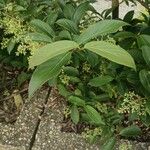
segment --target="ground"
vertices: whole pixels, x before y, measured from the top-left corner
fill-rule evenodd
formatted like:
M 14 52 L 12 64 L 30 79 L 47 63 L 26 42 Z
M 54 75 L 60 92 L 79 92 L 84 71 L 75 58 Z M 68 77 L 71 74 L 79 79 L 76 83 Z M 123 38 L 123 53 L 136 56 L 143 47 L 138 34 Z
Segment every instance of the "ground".
M 60 97 L 56 97 L 55 90 L 56 89 L 52 89 L 50 96 L 48 90 L 49 89 L 43 89 L 40 91 L 38 91 L 36 95 L 31 100 L 27 99 L 26 98 L 25 103 L 20 115 L 17 120 L 14 124 L 7 124 L 1 123 L 0 126 L 0 150 L 94 150 L 99 150 L 101 146 L 99 145 L 101 144 L 96 144 L 90 145 L 82 136 L 78 134 L 72 133 L 61 132 L 62 123 L 63 119 L 63 111 L 65 107 L 65 100 Z M 132 145 L 134 145 L 133 150 L 144 150 L 148 149 L 149 144 L 147 143 L 143 143 L 131 142 Z

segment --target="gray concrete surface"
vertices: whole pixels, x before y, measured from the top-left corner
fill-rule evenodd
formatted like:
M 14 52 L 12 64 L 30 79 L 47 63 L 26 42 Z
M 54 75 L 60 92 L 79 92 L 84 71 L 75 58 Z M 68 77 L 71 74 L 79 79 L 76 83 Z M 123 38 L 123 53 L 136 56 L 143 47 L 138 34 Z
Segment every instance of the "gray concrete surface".
M 40 91 L 33 99 L 29 100 L 27 99 L 22 110 L 20 115 L 17 120 L 15 124 L 6 124 L 0 123 L 0 141 L 1 145 L 11 145 L 15 147 L 19 146 L 23 146 L 24 148 L 29 149 L 31 140 L 32 137 L 37 124 L 38 118 L 42 110 L 37 107 L 42 104 L 42 103 L 45 98 L 46 93 L 47 95 L 47 91 Z
M 23 146 L 16 147 L 8 145 L 4 145 L 0 144 L 0 150 L 25 150 L 25 147 Z
M 50 97 L 46 108 L 42 118 L 41 117 L 41 121 L 38 132 L 37 133 L 34 145 L 32 150 L 99 150 L 99 146 L 97 145 L 91 145 L 82 138 L 81 135 L 73 133 L 69 133 L 61 132 L 61 129 L 63 117 L 63 111 L 65 107 L 65 105 L 64 100 L 59 97 L 58 96 L 57 98 L 55 94 Z
M 137 14 L 134 16 L 139 16 L 140 12 L 143 11 L 144 11 L 144 9 L 141 5 L 137 3 L 137 6 L 134 6 L 131 2 L 129 6 L 128 6 L 124 3 L 123 2 L 120 6 L 120 9 L 119 7 L 120 12 L 119 17 L 122 18 L 123 18 L 126 13 L 131 10 L 135 10 L 135 14 Z M 93 4 L 94 8 L 100 13 L 104 10 L 110 8 L 111 8 L 111 0 L 97 0 L 97 2 Z

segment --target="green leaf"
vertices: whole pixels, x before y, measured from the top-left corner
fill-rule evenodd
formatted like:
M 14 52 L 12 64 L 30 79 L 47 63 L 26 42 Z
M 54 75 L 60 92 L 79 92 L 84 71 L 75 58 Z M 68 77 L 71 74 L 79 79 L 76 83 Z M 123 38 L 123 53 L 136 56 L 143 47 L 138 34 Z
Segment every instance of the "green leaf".
M 100 62 L 99 55 L 98 55 L 95 53 L 91 51 L 86 51 L 85 55 L 86 53 L 86 58 L 89 64 L 93 67 L 94 67 Z
M 78 96 L 82 96 L 82 93 L 80 89 L 79 91 L 78 87 L 74 92 L 74 94 Z
M 95 87 L 99 87 L 105 85 L 113 80 L 113 78 L 112 77 L 107 75 L 108 76 L 101 76 L 91 79 L 88 84 Z
M 123 65 L 130 67 L 136 70 L 136 67 L 133 59 L 131 55 L 126 51 L 119 46 L 114 45 L 114 44 L 102 41 L 93 41 L 88 43 L 87 43 L 84 48 L 92 51 L 105 58 L 109 59 L 109 60 L 117 63 Z
M 63 39 L 71 40 L 72 38 L 70 33 L 68 32 L 70 31 L 64 30 L 60 32 L 59 35 L 60 38 Z
M 150 115 L 148 113 L 147 115 L 142 117 L 141 120 L 143 124 L 149 128 L 150 124 Z
M 113 38 L 117 39 L 119 38 L 123 39 L 130 38 L 134 37 L 133 38 L 137 36 L 134 34 L 135 33 L 124 31 L 120 32 L 119 32 L 114 35 Z
M 21 11 L 26 11 L 27 9 L 20 5 L 16 5 L 16 7 L 15 5 L 13 9 L 15 10 L 12 10 L 18 12 Z
M 150 116 L 150 100 L 147 100 L 146 103 L 146 111 Z
M 63 41 L 59 41 L 49 44 L 48 44 L 36 51 L 31 58 L 29 62 L 29 67 L 31 68 L 35 66 L 39 65 L 52 58 L 58 55 L 66 52 L 73 49 L 78 48 L 78 44 L 72 41 L 62 40 Z
M 95 123 L 93 123 L 93 122 L 89 117 L 87 114 L 88 113 L 81 113 L 80 116 L 81 114 L 81 118 L 82 122 L 85 122 L 91 125 L 95 125 Z
M 57 20 L 58 14 L 57 12 L 51 12 L 47 17 L 47 23 L 51 26 L 53 26 L 56 20 Z
M 10 39 L 9 43 L 8 41 L 7 50 L 10 55 L 11 52 L 14 48 L 16 44 L 16 43 L 15 39 Z
M 113 138 L 108 139 L 104 144 L 101 149 L 104 150 L 113 150 L 115 146 L 116 142 L 116 141 L 115 137 L 111 137 Z
M 67 97 L 71 95 L 72 93 L 68 91 L 64 85 L 60 84 L 58 85 L 57 85 L 59 92 L 59 94 L 65 97 Z
M 50 87 L 51 85 L 51 87 L 56 85 L 57 83 L 57 77 L 51 80 L 47 80 L 49 81 L 47 82 Z
M 142 51 L 142 55 L 143 55 L 145 62 L 146 60 L 147 66 L 148 64 L 150 68 L 150 47 L 149 47 L 145 45 L 146 46 L 143 46 L 141 47 Z
M 33 74 L 29 84 L 29 98 L 31 98 L 37 89 L 39 89 L 43 84 L 49 80 L 50 81 L 51 79 L 51 81 L 55 79 L 59 74 L 61 72 L 62 66 L 64 66 L 71 58 L 71 53 L 69 52 L 67 53 L 58 55 L 58 56 L 52 58 L 41 65 L 37 67 Z
M 140 80 L 142 84 L 146 91 L 147 90 L 149 93 L 150 91 L 150 71 L 148 71 L 144 69 L 140 71 L 139 74 Z
M 38 42 L 42 42 L 51 43 L 52 41 L 52 40 L 48 35 L 40 33 L 29 33 L 28 35 L 31 39 L 32 40 Z
M 86 3 L 82 3 L 77 7 L 73 16 L 73 19 L 76 24 L 79 24 L 82 18 L 86 13 L 86 12 L 89 8 L 89 2 L 84 2 Z
M 17 78 L 19 88 L 22 84 L 23 83 L 29 79 L 30 79 L 30 74 L 24 73 L 26 72 L 21 72 L 21 74 L 19 74 Z
M 87 114 L 94 124 L 95 123 L 97 125 L 105 125 L 105 124 L 102 120 L 102 119 L 100 115 L 92 106 L 88 105 L 87 104 L 84 108 Z
M 84 31 L 83 32 L 79 37 L 77 40 L 78 43 L 80 44 L 84 44 L 90 40 L 94 38 L 97 38 L 99 36 L 108 34 L 113 33 L 114 33 L 120 29 L 120 27 L 127 25 L 128 25 L 128 24 L 122 21 L 116 20 L 102 20 L 104 21 L 100 21 L 90 26 Z
M 82 81 L 77 77 L 71 76 L 68 78 L 70 78 L 70 82 L 73 83 L 78 83 Z
M 134 10 L 129 11 L 125 16 L 124 15 L 123 21 L 127 22 L 131 22 L 133 18 L 134 14 Z
M 139 35 L 137 38 L 138 45 L 141 49 L 141 47 L 146 45 L 146 46 L 150 47 L 150 36 L 148 35 Z
M 61 8 L 61 9 L 65 7 L 66 3 L 65 0 L 57 0 L 56 2 Z
M 71 108 L 71 118 L 73 122 L 73 123 L 78 124 L 79 120 L 79 113 L 78 109 L 76 105 L 73 105 Z
M 77 27 L 75 23 L 72 21 L 68 19 L 59 19 L 56 23 L 60 26 L 64 28 L 64 29 L 74 33 L 74 34 L 78 34 L 78 32 L 79 32 Z
M 85 101 L 76 96 L 70 96 L 68 99 L 69 102 L 75 105 L 80 106 L 85 106 Z
M 51 36 L 52 37 L 56 36 L 55 35 L 55 33 L 49 24 L 38 19 L 35 19 L 31 21 L 30 24 L 34 26 L 35 26 L 36 29 L 41 32 L 46 33 L 46 34 Z
M 0 8 L 1 8 L 5 7 L 6 3 L 4 0 L 0 0 Z
M 133 58 L 135 62 L 137 62 L 139 63 L 137 64 L 142 63 L 143 65 L 144 61 L 142 54 L 142 51 L 135 49 L 132 49 L 128 50 L 129 53 Z
M 107 94 L 99 94 L 101 95 L 99 95 L 94 96 L 93 94 L 93 99 L 103 102 L 103 101 L 106 102 L 104 101 L 109 101 L 110 100 L 110 96 Z
M 70 66 L 67 66 L 63 68 L 64 73 L 68 75 L 69 76 L 76 76 L 74 77 L 79 76 L 79 72 L 78 69 Z
M 127 73 L 127 77 L 126 78 L 128 82 L 136 85 L 139 83 L 139 77 L 137 73 L 138 72 L 132 71 L 134 72 L 131 71 Z
M 66 6 L 65 4 L 63 11 L 64 15 L 67 19 L 71 19 L 73 15 L 75 10 L 73 6 L 74 5 L 68 4 Z
M 136 125 L 132 125 L 128 127 L 123 129 L 122 131 L 121 129 L 120 135 L 126 137 L 130 137 L 135 136 L 133 137 L 140 135 L 142 133 L 141 129 L 137 126 Z

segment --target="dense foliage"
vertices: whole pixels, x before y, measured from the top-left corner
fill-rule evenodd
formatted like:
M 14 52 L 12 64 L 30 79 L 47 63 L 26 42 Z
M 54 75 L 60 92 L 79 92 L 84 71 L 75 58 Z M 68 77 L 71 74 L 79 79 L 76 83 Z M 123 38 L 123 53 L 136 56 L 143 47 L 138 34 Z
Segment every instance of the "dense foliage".
M 91 124 L 90 128 L 83 133 L 83 136 L 88 137 L 92 143 L 95 139 L 101 140 L 104 144 L 103 149 L 109 150 L 113 149 L 117 139 L 122 138 L 130 138 L 134 139 L 143 138 L 146 133 L 146 140 L 149 139 L 150 128 L 150 18 L 149 9 L 143 13 L 138 18 L 134 18 L 134 11 L 128 12 L 123 19 L 111 20 L 110 10 L 106 10 L 100 14 L 91 6 L 92 1 L 76 1 L 70 0 L 46 1 L 34 1 L 26 1 L 7 2 L 6 4 L 2 1 L 0 5 L 1 9 L 1 35 L 2 39 L 1 41 L 0 60 L 5 64 L 15 67 L 28 68 L 28 60 L 29 62 L 29 68 L 33 70 L 35 68 L 29 84 L 29 97 L 31 98 L 37 89 L 41 88 L 44 83 L 48 83 L 51 86 L 56 86 L 60 94 L 67 100 L 69 109 L 66 117 L 70 117 L 74 124 L 82 123 Z M 145 8 L 149 8 L 149 1 L 140 1 Z M 129 0 L 134 3 L 137 1 Z M 128 0 L 124 1 L 128 4 Z M 16 61 L 17 65 L 13 62 Z

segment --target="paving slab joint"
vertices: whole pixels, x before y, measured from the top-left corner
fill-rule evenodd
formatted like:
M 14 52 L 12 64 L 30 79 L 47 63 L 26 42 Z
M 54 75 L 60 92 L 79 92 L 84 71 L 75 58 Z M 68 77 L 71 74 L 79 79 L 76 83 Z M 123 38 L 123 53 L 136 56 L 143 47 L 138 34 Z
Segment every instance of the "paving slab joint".
M 39 116 L 39 119 L 37 121 L 33 134 L 31 138 L 28 150 L 32 150 L 33 146 L 35 141 L 36 135 L 38 131 L 41 120 L 41 118 L 45 110 L 45 105 L 46 105 L 48 101 L 48 97 L 49 98 L 51 93 L 52 87 L 49 87 L 47 94 L 45 99 L 44 104 L 42 108 L 41 112 Z

